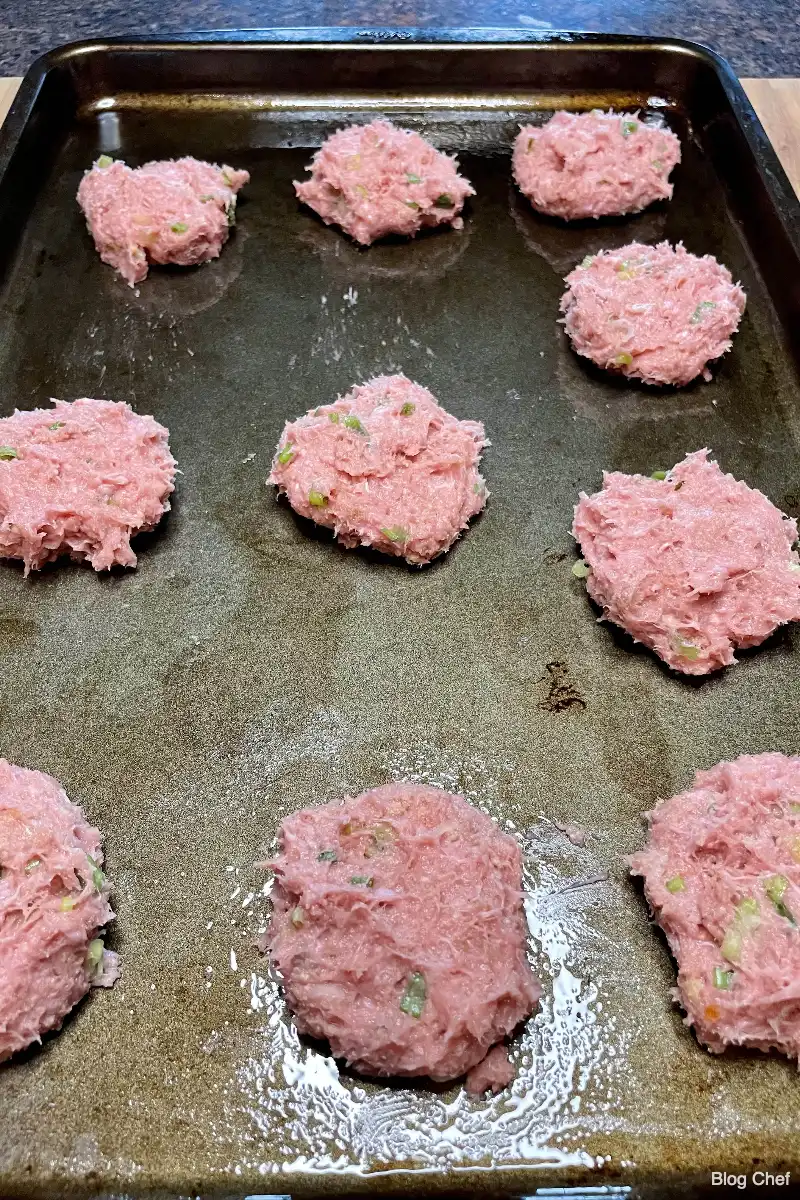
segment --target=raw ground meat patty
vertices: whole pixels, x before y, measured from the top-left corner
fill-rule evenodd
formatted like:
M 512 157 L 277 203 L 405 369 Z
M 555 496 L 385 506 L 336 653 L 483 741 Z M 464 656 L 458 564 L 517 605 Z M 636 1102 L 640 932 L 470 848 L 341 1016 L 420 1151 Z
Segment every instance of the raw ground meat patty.
M 462 797 L 423 785 L 390 784 L 338 802 L 300 811 L 283 820 L 279 833 L 281 852 L 274 864 L 273 913 L 265 944 L 283 980 L 287 1001 L 299 1032 L 329 1040 L 333 1054 L 366 1075 L 428 1077 L 441 1081 L 456 1079 L 481 1063 L 489 1051 L 533 1011 L 541 991 L 526 958 L 527 930 L 522 906 L 521 854 L 516 842 Z M 479 1089 L 502 1085 L 495 1062 L 476 1082 Z
M 515 141 L 513 153 L 513 173 L 518 186 L 538 211 L 568 220 L 638 212 L 657 200 L 672 198 L 673 186 L 668 180 L 669 174 L 681 158 L 680 139 L 666 127 L 643 122 L 636 113 L 616 113 L 595 110 L 579 114 L 559 111 L 544 126 L 523 126 Z
M 401 375 L 377 377 L 355 388 L 331 405 L 324 405 L 285 426 L 269 478 L 299 514 L 333 530 L 340 543 L 349 548 L 362 544 L 421 565 L 448 550 L 470 519 L 484 507 L 488 494 L 478 468 L 482 448 L 488 445 L 481 422 L 458 420 L 439 406 L 430 392 Z
M 448 223 L 461 229 L 460 212 L 467 197 L 474 194 L 474 189 L 458 172 L 457 160 L 439 151 L 417 133 L 398 128 L 388 122 L 377 120 L 367 125 L 350 126 L 333 134 L 314 156 L 310 167 L 311 179 L 294 184 L 297 196 L 317 212 L 326 224 L 336 224 L 359 243 L 367 245 L 390 234 L 414 237 L 422 228 Z
M 560 302 L 564 325 L 575 350 L 600 367 L 652 385 L 686 385 L 702 373 L 707 380 L 711 378 L 706 365 L 729 350 L 747 300 L 741 287 L 733 282 L 729 270 L 708 254 L 700 258 L 686 251 L 682 244 L 673 247 L 665 241 L 653 247 L 635 242 L 615 250 L 604 251 L 586 259 L 564 279 L 568 287 Z
M 59 1028 L 65 1016 L 93 986 L 111 986 L 118 974 L 116 955 L 105 950 L 98 933 L 115 916 L 108 902 L 110 886 L 100 868 L 103 860 L 100 831 L 88 825 L 80 808 L 69 801 L 59 783 L 48 774 L 17 767 L 0 758 L 0 1061 L 40 1039 L 43 1033 Z
M 169 506 L 176 466 L 168 445 L 168 431 L 151 417 L 135 414 L 127 404 L 84 398 L 71 402 L 53 401 L 54 409 L 22 411 L 0 420 L 0 556 L 23 560 L 26 574 L 65 553 L 76 559 L 87 559 L 97 571 L 117 565 L 136 566 L 137 560 L 129 541 L 135 533 L 153 529 Z
M 621 626 L 679 672 L 701 675 L 736 662 L 733 649 L 757 646 L 780 625 L 800 618 L 800 559 L 792 547 L 797 537 L 796 521 L 784 515 L 761 492 L 723 473 L 705 448 L 690 454 L 662 478 L 605 472 L 602 491 L 590 496 L 581 493 L 572 528 L 590 570 L 586 578 L 587 590 L 608 619 Z
M 678 963 L 677 997 L 698 1037 L 714 1053 L 733 1045 L 765 1050 L 776 1049 L 794 1058 L 800 1057 L 800 843 L 800 758 L 772 753 L 737 758 L 697 773 L 692 789 L 661 803 L 649 816 L 649 846 L 630 860 L 632 874 L 644 876 L 646 897 Z
M 115 268 L 132 287 L 147 276 L 149 263 L 192 266 L 218 257 L 234 223 L 237 193 L 249 180 L 249 173 L 185 157 L 177 160 L 153 161 L 133 170 L 122 161 L 103 156 L 84 174 L 77 196 L 101 259 Z

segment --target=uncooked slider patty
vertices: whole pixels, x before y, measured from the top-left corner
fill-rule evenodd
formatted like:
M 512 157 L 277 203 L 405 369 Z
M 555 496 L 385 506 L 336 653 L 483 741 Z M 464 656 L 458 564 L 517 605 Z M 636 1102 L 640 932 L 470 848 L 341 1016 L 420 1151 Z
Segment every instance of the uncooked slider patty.
M 474 194 L 474 189 L 458 172 L 458 161 L 437 149 L 415 132 L 397 128 L 389 122 L 376 120 L 367 125 L 350 126 L 332 134 L 314 156 L 310 167 L 311 179 L 294 184 L 297 196 L 321 216 L 325 223 L 338 225 L 357 242 L 367 245 L 390 234 L 414 236 L 423 228 L 449 223 L 455 228 L 462 227 L 460 212 L 467 197 Z
M 281 850 L 274 864 L 273 914 L 265 943 L 284 984 L 287 1001 L 299 1032 L 328 1040 L 334 1055 L 365 1075 L 427 1077 L 442 1081 L 456 1079 L 482 1064 L 488 1052 L 534 1010 L 541 991 L 526 959 L 526 927 L 522 904 L 520 851 L 515 841 L 461 797 L 421 785 L 389 784 L 345 800 L 299 811 L 284 820 L 279 831 Z M 508 1059 L 498 1051 L 472 1078 L 475 1091 L 502 1087 L 508 1080 Z
M 135 414 L 127 404 L 84 398 L 70 403 L 56 400 L 51 410 L 18 411 L 0 421 L 0 556 L 23 560 L 26 574 L 63 554 L 89 561 L 97 571 L 117 565 L 135 566 L 138 560 L 129 543 L 132 535 L 155 527 L 169 506 L 176 466 L 168 445 L 168 431 L 151 417 Z
M 0 758 L 0 1062 L 60 1026 L 65 1016 L 93 986 L 111 986 L 117 976 L 116 955 L 105 950 L 100 931 L 115 916 L 107 900 L 111 888 L 102 870 L 101 834 L 87 823 L 81 809 L 69 801 L 59 783 L 48 774 L 17 767 Z
M 757 646 L 780 625 L 800 618 L 800 559 L 792 547 L 797 537 L 796 522 L 782 513 L 761 492 L 723 472 L 704 449 L 690 454 L 669 472 L 652 477 L 605 472 L 602 491 L 589 496 L 581 492 L 572 530 L 588 565 L 587 590 L 607 617 L 653 650 L 676 671 L 701 675 L 736 662 L 733 649 Z
M 686 1012 L 686 1020 L 709 1050 L 721 1053 L 729 1044 L 768 1051 L 773 1048 L 796 1059 L 800 1053 L 800 758 L 772 753 L 737 758 L 697 774 L 691 789 L 660 804 L 649 816 L 650 826 L 648 846 L 630 860 L 631 873 L 644 877 L 645 894 L 679 964 L 676 997 Z
M 701 374 L 709 381 L 708 363 L 728 351 L 747 302 L 742 288 L 733 282 L 729 270 L 710 255 L 694 256 L 680 244 L 673 247 L 665 241 L 653 247 L 634 242 L 615 250 L 603 251 L 587 258 L 565 278 L 568 288 L 560 302 L 564 326 L 576 351 L 600 367 L 652 385 L 684 386 Z
M 217 258 L 235 221 L 236 194 L 249 180 L 249 172 L 185 157 L 177 160 L 154 161 L 133 169 L 122 162 L 102 155 L 82 179 L 77 196 L 101 259 L 114 267 L 132 287 L 147 276 L 149 263 L 191 266 Z
M 517 184 L 538 211 L 568 220 L 638 212 L 657 200 L 671 198 L 673 189 L 668 176 L 681 157 L 680 143 L 675 134 L 662 125 L 642 121 L 637 113 L 616 113 L 595 110 L 585 113 L 557 112 L 544 126 L 523 126 L 515 141 L 513 155 L 513 171 Z
M 488 493 L 478 469 L 481 452 L 487 443 L 481 422 L 458 420 L 441 408 L 428 390 L 401 375 L 377 377 L 352 389 L 346 396 L 286 424 L 268 477 L 298 513 L 334 530 L 339 541 L 348 548 L 362 544 L 421 565 L 449 549 L 471 518 L 484 507 Z

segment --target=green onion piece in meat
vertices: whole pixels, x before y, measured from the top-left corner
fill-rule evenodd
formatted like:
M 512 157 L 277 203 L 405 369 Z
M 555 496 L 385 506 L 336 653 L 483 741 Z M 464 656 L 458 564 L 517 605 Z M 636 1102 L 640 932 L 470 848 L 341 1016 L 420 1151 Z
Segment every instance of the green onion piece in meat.
M 622 120 L 621 127 L 622 136 L 627 137 L 636 132 L 638 128 L 638 122 L 630 119 Z
M 338 411 L 333 411 L 328 413 L 329 422 L 337 424 L 340 423 L 340 415 Z
M 53 423 L 48 426 L 49 429 L 54 431 L 64 427 L 64 422 L 57 421 Z
M 374 886 L 374 878 L 370 876 L 356 875 L 350 878 L 351 885 L 358 886 L 365 886 L 370 888 Z
M 403 202 L 409 207 L 415 210 L 420 210 L 420 205 L 415 200 L 407 199 Z
M 765 885 L 765 890 L 776 911 L 780 916 L 789 921 L 791 925 L 796 926 L 796 921 L 792 913 L 785 904 L 783 897 L 789 885 L 788 879 L 782 875 L 777 875 L 770 878 Z
M 94 859 L 89 855 L 87 855 L 87 859 L 92 868 L 92 881 L 95 888 L 98 892 L 102 891 L 103 886 L 105 882 L 105 876 Z
M 406 173 L 406 179 L 409 184 L 418 184 L 422 182 L 422 178 L 416 174 L 410 173 Z
M 401 527 L 389 527 L 387 528 L 381 528 L 380 531 L 389 541 L 396 543 L 405 543 L 408 539 L 408 531 Z
M 171 225 L 171 231 L 179 234 L 184 233 L 188 230 L 188 226 L 185 222 L 179 221 L 181 222 L 176 222 Z
M 633 359 L 631 354 L 627 352 L 622 352 L 615 357 L 614 362 L 616 365 L 623 366 L 628 366 L 632 364 Z
M 19 458 L 18 453 L 14 448 L 9 446 L 0 446 L 0 460 L 6 461 Z
M 309 491 L 308 498 L 309 504 L 314 507 L 325 507 L 328 503 L 328 497 L 316 490 Z
M 663 170 L 663 162 L 660 160 L 653 160 L 651 164 L 652 167 L 659 172 Z
M 213 195 L 209 194 L 199 196 L 199 201 L 204 203 L 209 202 L 213 200 Z
M 317 857 L 317 861 L 337 862 L 337 852 L 333 849 L 327 849 L 320 852 Z
M 60 911 L 64 912 L 68 912 L 75 908 L 77 901 L 73 896 L 64 896 L 60 903 Z
M 27 862 L 24 869 L 26 875 L 29 875 L 41 865 L 41 859 L 38 857 L 34 857 Z
M 682 876 L 677 875 L 665 881 L 665 886 L 667 891 L 673 894 L 685 891 L 686 887 L 685 881 Z
M 102 964 L 104 952 L 104 944 L 103 940 L 98 938 L 89 943 L 86 961 L 86 968 L 92 974 L 96 973 L 98 969 Z
M 733 972 L 720 967 L 715 967 L 713 974 L 714 987 L 721 990 L 729 990 L 733 980 Z
M 281 450 L 278 455 L 278 461 L 280 464 L 285 465 L 291 462 L 295 453 L 293 444 L 287 443 Z
M 676 651 L 680 656 L 692 661 L 696 660 L 699 656 L 700 652 L 699 648 L 691 643 L 685 641 L 679 637 L 676 643 Z
M 690 320 L 692 324 L 697 324 L 701 322 L 706 312 L 710 311 L 716 307 L 715 302 L 707 301 L 703 301 L 699 303 L 694 311 Z
M 439 195 L 434 202 L 434 207 L 441 208 L 447 208 L 454 207 L 454 202 L 452 198 L 449 194 L 444 193 Z
M 595 256 L 593 255 L 588 255 L 579 263 L 580 267 L 584 269 L 590 266 L 594 260 Z
M 357 416 L 353 414 L 349 414 L 345 416 L 343 423 L 346 427 L 362 434 L 366 434 L 367 431 Z
M 292 926 L 296 929 L 302 927 L 305 921 L 305 915 L 302 907 L 297 906 L 290 912 L 290 919 Z
M 413 414 L 415 410 L 415 404 L 411 402 L 405 402 L 402 406 L 400 410 L 400 416 L 409 416 Z
M 421 1017 L 427 994 L 425 979 L 423 973 L 415 972 L 410 975 L 404 992 L 400 1002 L 401 1011 L 417 1019 Z
M 590 567 L 584 560 L 579 560 L 572 565 L 572 575 L 579 579 L 585 579 L 592 572 Z
M 96 162 L 96 166 L 100 168 L 105 168 L 111 165 L 114 161 L 112 157 L 106 154 L 101 154 Z
M 651 474 L 650 478 L 657 481 L 662 481 L 666 479 L 667 473 L 665 470 L 656 470 Z

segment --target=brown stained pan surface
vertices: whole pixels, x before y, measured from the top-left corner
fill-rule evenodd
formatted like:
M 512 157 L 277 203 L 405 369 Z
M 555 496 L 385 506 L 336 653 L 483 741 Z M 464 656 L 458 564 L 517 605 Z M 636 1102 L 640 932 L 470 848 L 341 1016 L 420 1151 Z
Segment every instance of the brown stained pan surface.
M 167 424 L 181 469 L 172 514 L 142 541 L 139 570 L 106 576 L 66 563 L 25 580 L 16 565 L 0 565 L 1 751 L 13 761 L 53 773 L 106 834 L 124 976 L 113 991 L 94 994 L 46 1044 L 0 1069 L 0 1195 L 48 1195 L 100 1190 L 134 1195 L 159 1188 L 189 1194 L 532 1190 L 543 1185 L 708 1183 L 708 1170 L 800 1166 L 800 1082 L 787 1060 L 735 1053 L 714 1059 L 699 1047 L 669 1002 L 675 967 L 621 858 L 643 844 L 642 812 L 690 782 L 694 770 L 743 752 L 799 751 L 796 631 L 784 630 L 730 671 L 699 682 L 680 679 L 597 618 L 571 568 L 576 553 L 568 530 L 578 489 L 597 489 L 603 467 L 650 473 L 707 444 L 723 465 L 796 514 L 800 500 L 798 379 L 755 252 L 685 96 L 670 96 L 667 113 L 686 143 L 673 203 L 629 220 L 569 229 L 533 215 L 510 185 L 508 144 L 525 110 L 446 112 L 418 101 L 394 113 L 455 152 L 476 189 L 463 230 L 360 251 L 295 203 L 291 183 L 341 111 L 267 113 L 248 106 L 112 105 L 67 123 L 10 256 L 0 295 L 1 412 L 87 394 L 125 400 Z M 258 870 L 284 813 L 392 779 L 420 779 L 462 792 L 519 833 L 526 847 L 532 957 L 545 985 L 541 1010 L 514 1047 L 520 1075 L 511 1092 L 480 1102 L 451 1089 L 375 1085 L 339 1072 L 322 1047 L 299 1045 L 254 939 L 269 910 Z M 264 481 L 283 422 L 378 372 L 401 370 L 431 389 L 452 413 L 486 422 L 489 507 L 450 554 L 424 571 L 341 549 L 278 502 Z M 615 383 L 574 357 L 555 322 L 563 272 L 586 253 L 633 238 L 678 240 L 725 260 L 750 297 L 742 329 L 711 383 L 664 393 Z M 218 262 L 195 271 L 154 270 L 136 295 L 96 258 L 73 198 L 82 171 L 102 149 L 137 162 L 187 152 L 249 168 L 236 234 Z M 586 847 L 575 847 L 550 822 L 573 821 L 590 830 Z M 379 84 L 365 98 L 380 108 Z

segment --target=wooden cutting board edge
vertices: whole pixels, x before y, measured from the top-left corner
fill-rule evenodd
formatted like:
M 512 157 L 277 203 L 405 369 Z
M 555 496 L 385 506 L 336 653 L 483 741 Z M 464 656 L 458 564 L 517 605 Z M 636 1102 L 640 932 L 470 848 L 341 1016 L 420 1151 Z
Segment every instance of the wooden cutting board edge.
M 741 82 L 767 133 L 796 191 L 800 194 L 800 79 L 792 78 L 771 79 L 745 78 Z M 0 123 L 4 119 L 22 79 L 17 77 L 0 78 Z

